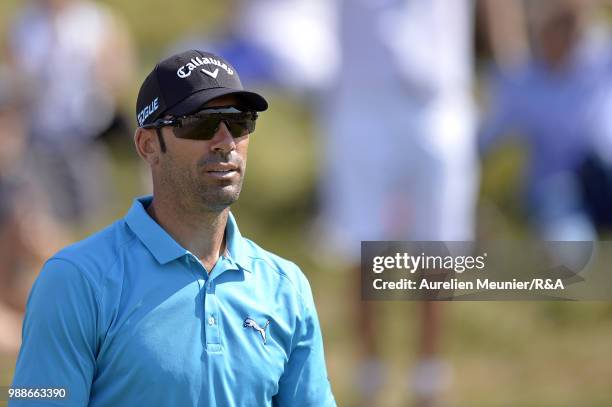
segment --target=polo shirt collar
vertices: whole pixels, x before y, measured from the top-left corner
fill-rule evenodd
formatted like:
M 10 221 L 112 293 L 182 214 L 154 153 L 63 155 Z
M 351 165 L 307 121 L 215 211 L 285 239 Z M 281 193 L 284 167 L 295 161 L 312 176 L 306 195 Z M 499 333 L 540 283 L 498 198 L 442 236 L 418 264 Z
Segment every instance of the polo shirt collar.
M 189 252 L 177 242 L 147 213 L 146 208 L 152 203 L 153 196 L 146 196 L 135 199 L 132 206 L 124 219 L 130 228 L 153 255 L 160 264 L 165 264 L 182 256 L 186 255 Z
M 171 236 L 147 213 L 146 208 L 152 203 L 153 196 L 146 196 L 135 199 L 132 206 L 124 218 L 127 224 L 145 246 L 160 264 L 164 264 L 186 255 L 190 252 L 183 247 Z M 241 236 L 234 217 L 230 212 L 228 218 L 226 229 L 226 245 L 227 251 L 231 260 L 244 270 L 251 271 L 248 254 L 245 251 L 248 247 Z

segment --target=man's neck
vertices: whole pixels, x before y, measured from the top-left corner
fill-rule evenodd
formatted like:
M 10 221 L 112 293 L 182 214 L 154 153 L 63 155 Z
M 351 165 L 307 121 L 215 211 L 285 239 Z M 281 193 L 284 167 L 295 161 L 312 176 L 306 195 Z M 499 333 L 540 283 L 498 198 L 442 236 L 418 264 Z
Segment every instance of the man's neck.
M 150 216 L 182 246 L 198 257 L 209 273 L 225 249 L 225 240 L 224 236 L 229 212 L 229 207 L 219 212 L 207 212 L 187 213 L 171 203 L 154 198 L 147 210 Z

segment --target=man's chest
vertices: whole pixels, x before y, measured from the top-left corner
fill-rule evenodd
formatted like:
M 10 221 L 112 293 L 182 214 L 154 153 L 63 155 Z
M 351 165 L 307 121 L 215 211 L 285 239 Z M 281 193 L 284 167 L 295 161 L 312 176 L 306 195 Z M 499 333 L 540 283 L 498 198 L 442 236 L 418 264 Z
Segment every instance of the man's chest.
M 161 283 L 122 297 L 97 358 L 97 377 L 93 379 L 103 383 L 111 378 L 122 377 L 127 387 L 154 392 L 180 392 L 196 394 L 213 390 L 218 393 L 238 389 L 255 393 L 268 400 L 277 392 L 279 382 L 290 354 L 295 326 L 290 309 L 284 302 L 284 295 L 264 292 L 240 280 L 221 279 L 217 282 L 194 279 L 178 283 Z

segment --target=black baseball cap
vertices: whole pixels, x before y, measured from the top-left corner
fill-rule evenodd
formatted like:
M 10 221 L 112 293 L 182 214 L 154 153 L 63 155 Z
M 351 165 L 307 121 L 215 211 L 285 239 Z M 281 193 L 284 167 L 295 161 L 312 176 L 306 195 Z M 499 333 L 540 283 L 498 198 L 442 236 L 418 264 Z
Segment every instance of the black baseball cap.
M 269 103 L 259 94 L 244 90 L 236 70 L 224 59 L 211 53 L 197 50 L 190 50 L 169 57 L 158 63 L 142 84 L 137 98 L 136 111 L 138 125 L 142 126 L 153 122 L 157 119 L 166 115 L 179 116 L 188 115 L 197 111 L 206 103 L 215 98 L 226 95 L 234 95 L 239 99 L 241 107 L 253 111 L 265 111 Z

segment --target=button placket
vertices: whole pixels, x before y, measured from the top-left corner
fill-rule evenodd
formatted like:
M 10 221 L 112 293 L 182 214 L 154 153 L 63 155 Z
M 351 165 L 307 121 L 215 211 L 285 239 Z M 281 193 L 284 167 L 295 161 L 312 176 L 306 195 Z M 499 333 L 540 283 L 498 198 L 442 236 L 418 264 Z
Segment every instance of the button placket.
M 187 257 L 187 264 L 190 269 L 195 272 L 194 275 L 197 279 L 200 287 L 201 297 L 203 301 L 202 305 L 203 309 L 203 330 L 206 349 L 213 352 L 221 352 L 222 348 L 220 343 L 220 339 L 218 323 L 218 308 L 214 291 L 214 282 L 199 259 L 190 254 Z
M 218 314 L 218 308 L 216 296 L 214 290 L 214 280 L 209 278 L 205 284 L 204 304 L 205 316 L 205 328 L 207 348 L 211 349 L 218 350 L 218 345 L 220 345 L 219 319 Z

